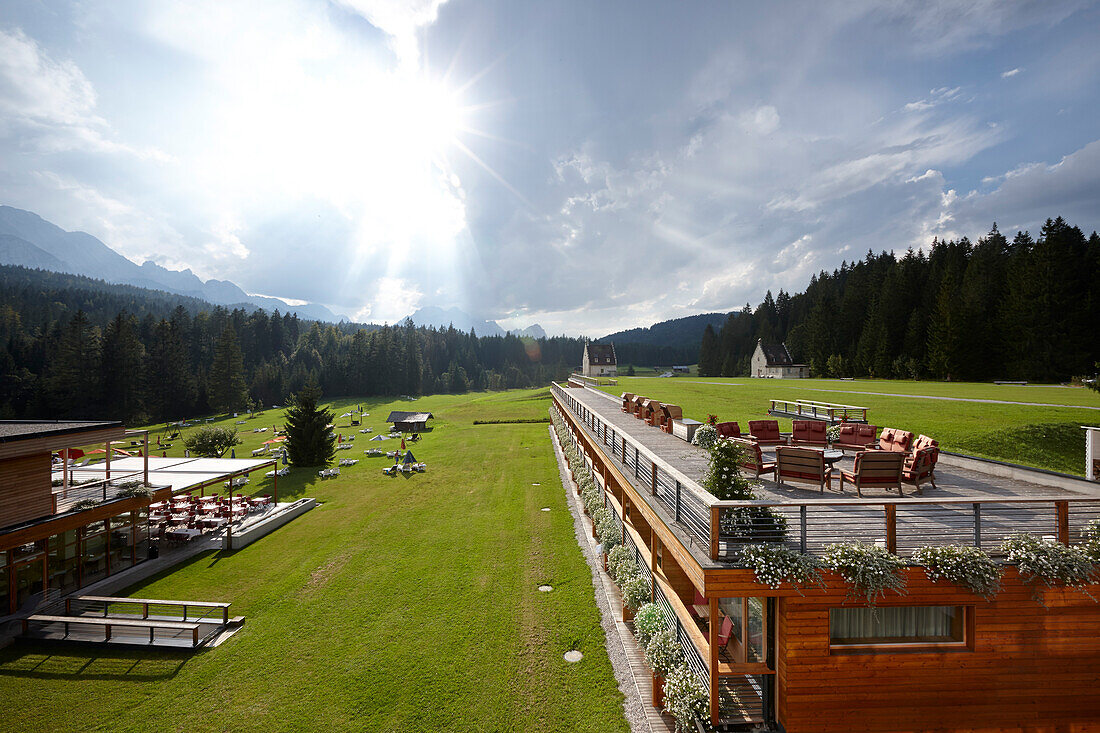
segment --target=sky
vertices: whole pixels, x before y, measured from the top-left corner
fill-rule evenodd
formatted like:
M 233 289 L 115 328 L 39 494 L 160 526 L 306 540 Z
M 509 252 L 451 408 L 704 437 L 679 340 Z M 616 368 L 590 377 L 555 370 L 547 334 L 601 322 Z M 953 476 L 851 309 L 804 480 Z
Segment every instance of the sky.
M 594 336 L 696 313 L 737 309 L 779 289 L 800 292 L 813 274 L 878 251 L 928 247 L 934 238 L 981 237 L 994 223 L 1009 236 L 1059 214 L 1090 234 L 1100 223 L 1100 8 L 1090 2 L 960 0 L 806 3 L 460 0 L 73 1 L 21 0 L 0 6 L 0 203 L 33 211 L 67 230 L 86 230 L 129 258 L 235 282 L 250 293 L 322 303 L 356 320 L 393 323 L 422 306 L 456 307 L 512 329 L 538 322 L 549 332 Z

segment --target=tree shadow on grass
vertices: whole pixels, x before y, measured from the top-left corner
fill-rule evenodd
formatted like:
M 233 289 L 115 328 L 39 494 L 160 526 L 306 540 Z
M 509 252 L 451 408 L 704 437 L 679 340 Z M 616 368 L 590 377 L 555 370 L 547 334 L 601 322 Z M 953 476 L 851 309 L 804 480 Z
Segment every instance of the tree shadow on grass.
M 170 679 L 180 672 L 189 659 L 198 653 L 192 650 L 156 649 L 105 649 L 100 646 L 88 644 L 73 645 L 60 648 L 55 644 L 36 642 L 20 642 L 0 652 L 0 678 L 9 677 L 48 680 L 102 680 L 136 682 L 146 682 Z

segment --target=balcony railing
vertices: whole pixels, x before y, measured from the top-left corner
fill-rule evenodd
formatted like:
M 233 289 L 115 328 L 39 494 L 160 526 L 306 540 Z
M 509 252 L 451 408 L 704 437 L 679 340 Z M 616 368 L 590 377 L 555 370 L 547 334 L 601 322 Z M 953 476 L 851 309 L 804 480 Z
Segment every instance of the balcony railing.
M 858 498 L 789 500 L 781 502 L 755 501 L 719 501 L 697 483 L 659 459 L 633 436 L 618 431 L 556 383 L 551 392 L 572 418 L 584 426 L 591 439 L 618 462 L 640 496 L 663 507 L 678 527 L 705 549 L 712 560 L 733 560 L 745 544 L 781 543 L 805 553 L 818 554 L 830 543 L 858 541 L 879 545 L 904 555 L 924 545 L 971 544 L 996 555 L 1003 540 L 1016 533 L 1025 533 L 1069 543 L 1080 541 L 1082 530 L 1092 521 L 1100 520 L 1100 498 L 1093 496 L 1026 497 L 1022 496 L 862 499 Z

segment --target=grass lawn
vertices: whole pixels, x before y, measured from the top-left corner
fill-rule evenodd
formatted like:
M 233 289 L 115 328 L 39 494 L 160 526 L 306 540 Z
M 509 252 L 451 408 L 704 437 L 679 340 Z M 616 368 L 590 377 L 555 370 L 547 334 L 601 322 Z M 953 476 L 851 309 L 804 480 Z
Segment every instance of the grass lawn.
M 876 380 L 843 381 L 829 379 L 781 380 L 693 377 L 658 378 L 620 377 L 618 385 L 600 388 L 617 396 L 625 390 L 682 406 L 686 416 L 703 421 L 708 414 L 717 414 L 721 420 L 737 420 L 746 431 L 748 420 L 767 418 L 768 399 L 805 399 L 868 407 L 868 420 L 880 427 L 900 427 L 937 438 L 943 449 L 1079 475 L 1084 475 L 1084 433 L 1078 426 L 1100 424 L 1100 411 L 1070 405 L 1100 407 L 1100 395 L 1088 389 L 1038 385 L 1019 386 L 970 383 L 915 382 Z M 1058 407 L 924 399 L 920 396 L 1058 404 Z M 783 430 L 790 430 L 790 420 L 779 420 Z
M 363 424 L 383 433 L 389 409 L 422 409 L 435 413 L 434 430 L 412 448 L 429 472 L 391 478 L 380 474 L 385 458 L 365 458 L 366 437 L 354 429 L 356 448 L 336 455 L 363 459 L 338 478 L 320 481 L 315 470 L 298 469 L 279 481 L 280 498 L 312 495 L 324 504 L 241 551 L 206 553 L 172 572 L 128 590 L 129 595 L 157 598 L 232 601 L 232 611 L 248 618 L 243 630 L 221 646 L 198 654 L 22 644 L 0 651 L 0 691 L 7 730 L 275 730 L 480 731 L 497 730 L 626 731 L 622 702 L 606 653 L 589 570 L 578 548 L 545 424 L 472 425 L 473 420 L 546 417 L 549 393 L 544 389 L 390 402 L 341 400 L 332 405 L 338 415 L 360 403 L 372 415 Z M 272 434 L 245 433 L 236 455 L 244 457 Z M 269 411 L 239 428 L 282 423 L 281 411 Z M 573 647 L 584 652 L 583 662 L 569 666 L 561 656 Z M 270 493 L 268 481 L 255 481 L 247 487 L 257 493 Z M 339 432 L 352 433 L 346 418 L 335 421 Z M 536 591 L 543 582 L 555 586 L 551 594 Z M 398 441 L 368 444 L 392 450 Z M 182 454 L 182 441 L 168 453 Z

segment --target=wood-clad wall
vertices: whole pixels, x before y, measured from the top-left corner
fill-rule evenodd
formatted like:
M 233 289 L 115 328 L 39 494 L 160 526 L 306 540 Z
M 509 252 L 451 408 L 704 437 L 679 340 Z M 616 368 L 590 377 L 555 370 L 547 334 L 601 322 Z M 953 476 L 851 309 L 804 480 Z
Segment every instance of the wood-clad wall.
M 0 460 L 0 528 L 52 514 L 53 510 L 53 502 L 51 490 L 51 453 L 46 452 L 35 455 Z
M 953 731 L 994 730 L 1073 731 L 1100 730 L 1100 605 L 1078 591 L 1046 591 L 1041 594 L 1047 609 L 1033 599 L 1033 586 L 1023 584 L 1013 568 L 1006 571 L 1002 593 L 990 604 L 949 583 L 930 584 L 921 570 L 911 569 L 908 596 L 889 596 L 879 605 L 960 605 L 973 607 L 973 651 L 881 653 L 829 653 L 829 608 L 843 604 L 844 587 L 834 584 L 827 593 L 780 597 L 778 602 L 777 669 L 778 695 L 776 714 L 788 733 L 807 731 Z

